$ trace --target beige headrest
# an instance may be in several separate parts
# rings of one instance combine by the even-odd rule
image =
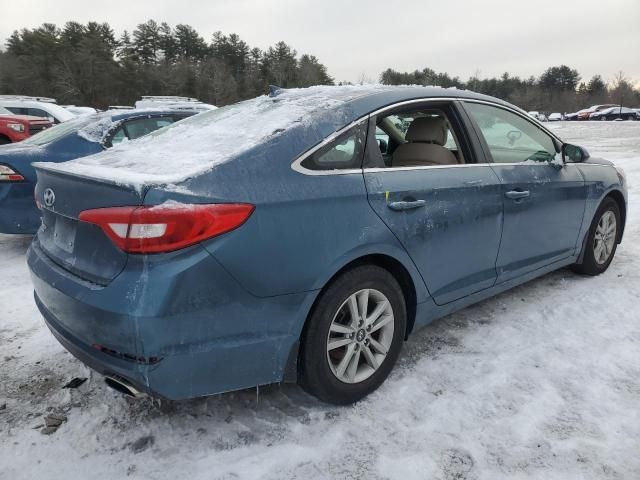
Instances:
[[[414,119],[408,129],[405,137],[408,142],[419,142],[434,143],[442,146],[446,144],[448,131],[444,119],[437,117],[419,117]]]

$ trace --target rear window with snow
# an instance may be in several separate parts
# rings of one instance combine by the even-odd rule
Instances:
[[[305,122],[312,123],[314,113],[336,110],[347,101],[381,90],[382,86],[345,86],[341,87],[317,87],[283,90],[275,97],[263,96],[197,115],[150,134],[135,141],[120,144],[102,153],[60,164],[40,163],[35,165],[51,169],[133,186],[137,188],[150,184],[169,184],[176,183],[205,172],[247,151],[268,139]]]

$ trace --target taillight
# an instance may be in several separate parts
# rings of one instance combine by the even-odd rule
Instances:
[[[0,165],[0,182],[5,181],[13,182],[16,181],[23,181],[24,177],[15,171],[11,168],[5,165]]]
[[[178,250],[230,231],[242,225],[252,213],[255,207],[249,204],[165,204],[156,206],[141,206],[101,208],[80,212],[79,220],[100,226],[108,237],[121,249],[129,253],[160,253]]]

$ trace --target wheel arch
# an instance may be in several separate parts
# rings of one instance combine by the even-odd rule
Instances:
[[[308,321],[314,311],[323,292],[340,276],[351,269],[364,265],[376,265],[388,271],[398,282],[402,290],[407,311],[407,319],[405,335],[405,341],[412,331],[415,324],[417,305],[417,294],[415,282],[408,269],[398,259],[386,254],[375,253],[363,255],[350,261],[337,270],[325,283],[323,287],[318,291],[306,317],[298,340],[290,352],[285,369],[284,380],[293,382],[297,381],[298,367],[301,350],[300,343],[304,336],[308,325]]]
[[[398,282],[402,290],[407,311],[407,322],[405,334],[405,340],[412,331],[415,321],[417,302],[417,296],[416,287],[410,273],[400,261],[393,257],[385,254],[369,254],[357,258],[351,261],[338,270],[327,282],[317,297],[309,313],[310,316],[320,295],[334,280],[347,271],[362,265],[376,265],[388,271]]]
[[[390,255],[381,253],[373,253],[360,256],[348,262],[338,269],[324,284],[316,296],[305,320],[305,327],[308,319],[312,314],[322,293],[333,283],[333,281],[346,272],[361,265],[376,265],[388,271],[398,282],[402,290],[407,310],[407,325],[405,335],[405,339],[410,334],[415,323],[415,319],[417,304],[417,292],[414,280],[409,271],[402,262]]]
[[[602,201],[603,201],[607,198],[612,198],[617,204],[619,208],[622,222],[622,226],[620,229],[617,241],[618,244],[621,243],[622,237],[625,229],[627,212],[626,211],[626,204],[624,196],[619,190],[615,189],[608,192],[605,196]]]

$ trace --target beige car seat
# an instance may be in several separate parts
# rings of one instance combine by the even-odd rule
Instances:
[[[451,151],[444,147],[447,141],[448,129],[445,120],[440,117],[419,117],[414,119],[408,129],[405,137],[408,142],[398,146],[393,154],[392,163],[392,167],[424,166],[441,165],[451,165],[459,163],[455,156]]]

